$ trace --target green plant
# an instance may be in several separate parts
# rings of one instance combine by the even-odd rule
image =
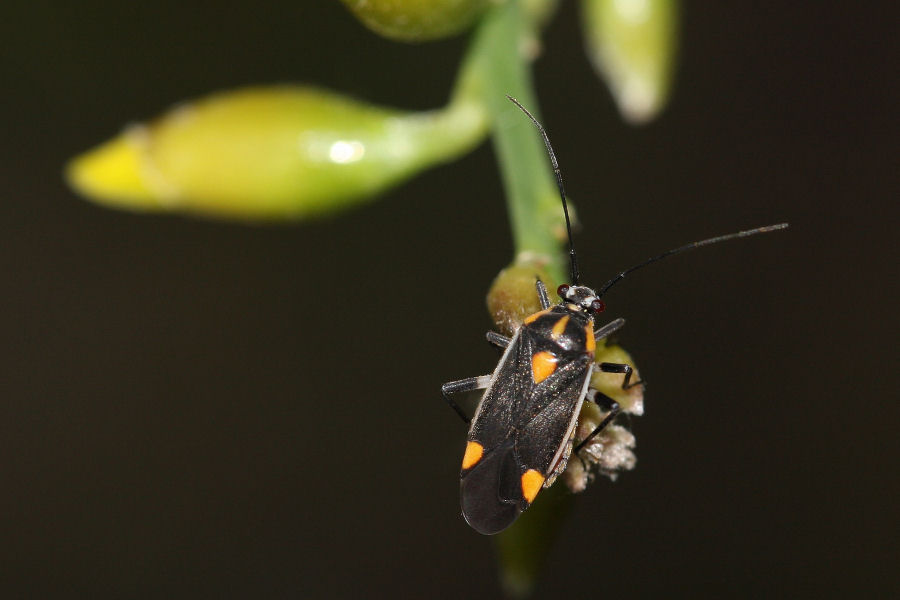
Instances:
[[[514,96],[536,114],[538,105],[530,70],[544,25],[557,9],[556,0],[342,0],[364,24],[383,36],[405,42],[420,42],[473,30],[446,106],[425,112],[385,108],[316,87],[295,85],[258,87],[225,92],[179,106],[151,123],[128,127],[120,136],[72,160],[65,171],[71,186],[85,197],[102,204],[135,211],[168,211],[254,222],[297,220],[349,210],[428,168],[462,156],[488,137],[493,140],[505,189],[515,250],[512,262],[498,274],[487,295],[488,310],[500,330],[510,334],[526,315],[538,310],[533,280],[536,273],[553,289],[565,279],[564,224],[556,185],[543,144],[530,123],[505,97]],[[678,9],[676,0],[581,0],[588,55],[608,84],[624,118],[638,124],[654,117],[664,106],[670,87]],[[527,595],[567,502],[558,485],[542,494],[520,521],[498,537],[504,585],[512,595]],[[615,425],[598,437],[594,468],[609,477],[634,465],[633,435]],[[622,392],[614,376],[600,374],[594,383],[634,415],[643,412],[640,387]],[[562,478],[570,490],[581,491],[590,477],[583,462],[574,460]],[[597,361],[633,363],[619,346],[601,344],[597,349]],[[588,430],[603,417],[595,406],[586,404],[578,427]]]

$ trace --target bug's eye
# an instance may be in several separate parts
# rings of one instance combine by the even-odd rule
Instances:
[[[594,300],[591,304],[590,310],[595,313],[602,313],[605,309],[605,303],[599,300]]]
[[[569,291],[570,287],[570,286],[566,284],[561,284],[557,289],[557,295],[561,298],[565,298],[568,291]]]

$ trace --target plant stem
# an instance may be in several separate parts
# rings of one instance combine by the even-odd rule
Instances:
[[[505,190],[516,255],[515,263],[535,263],[545,267],[556,281],[564,281],[563,256],[560,251],[563,217],[556,186],[546,151],[540,138],[527,118],[507,99],[506,94],[516,98],[533,113],[539,114],[529,66],[528,46],[535,43],[535,27],[516,0],[510,0],[489,10],[478,27],[462,67],[452,103],[476,96],[487,109],[491,125],[493,139]]]

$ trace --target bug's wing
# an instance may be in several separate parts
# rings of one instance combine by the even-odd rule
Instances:
[[[583,399],[589,373],[590,356],[578,354],[560,356],[559,369],[536,385],[532,375],[532,355],[543,348],[543,340],[523,328],[512,342],[494,374],[492,383],[483,397],[468,437],[469,442],[461,476],[461,503],[463,514],[470,526],[484,534],[493,534],[505,529],[530,505],[567,440],[580,403]]]
[[[532,352],[533,340],[522,341],[521,328],[511,341],[493,374],[491,384],[485,392],[472,421],[466,455],[461,473],[461,508],[466,521],[476,530],[483,534],[494,534],[509,526],[523,510],[520,505],[525,501],[520,488],[520,468],[515,453],[514,423],[519,402],[530,397],[527,392],[530,379],[523,376],[523,370]],[[469,458],[470,448],[474,448],[474,455]]]
[[[515,441],[511,439],[489,453],[470,471],[461,479],[461,506],[463,515],[470,526],[480,533],[490,535],[498,532],[509,526],[524,509],[522,505],[525,501],[520,484],[520,469],[515,454]]]
[[[524,464],[531,468],[538,468],[545,477],[549,475],[564,450],[577,422],[578,415],[590,381],[591,359],[587,356],[579,356],[571,359],[547,380],[538,385],[532,393],[543,400],[549,397],[550,401],[539,402],[537,397],[532,405],[544,404],[539,409],[529,414],[527,420],[517,425],[518,435],[516,444],[518,453]]]

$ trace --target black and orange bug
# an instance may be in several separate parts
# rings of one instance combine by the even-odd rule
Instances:
[[[526,317],[511,339],[491,331],[487,333],[488,342],[505,350],[493,374],[448,382],[441,387],[446,401],[470,427],[461,468],[461,511],[469,525],[482,534],[496,534],[511,525],[531,504],[541,489],[550,485],[565,469],[571,454],[577,455],[581,449],[615,419],[619,411],[619,403],[589,385],[594,370],[623,374],[622,389],[642,384],[632,380],[633,368],[628,364],[594,362],[595,345],[625,325],[622,318],[595,329],[595,319],[605,308],[600,298],[629,273],[669,256],[691,249],[733,239],[784,229],[788,224],[778,224],[706,239],[670,250],[620,272],[601,287],[598,292],[579,284],[579,274],[562,178],[555,154],[545,130],[533,115],[512,97],[508,97],[537,127],[545,143],[558,185],[567,227],[572,284],[561,284],[557,290],[561,303],[552,305],[545,285],[537,278],[535,283],[541,311]],[[586,399],[601,406],[608,414],[593,431],[576,445],[574,437],[581,406]],[[449,394],[485,389],[471,420]]]

